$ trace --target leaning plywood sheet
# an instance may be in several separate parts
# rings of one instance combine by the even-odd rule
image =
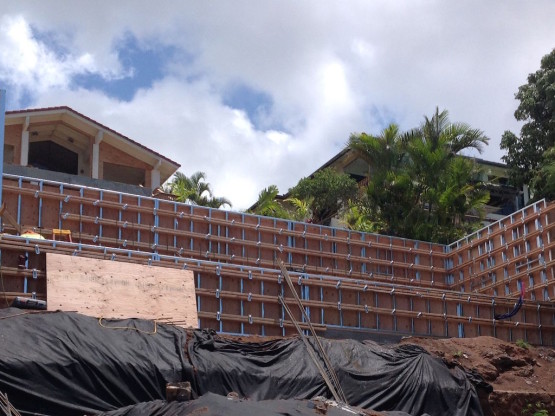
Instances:
[[[198,327],[193,271],[157,267],[121,262],[47,253],[47,310],[74,311],[91,316],[110,318],[128,318],[161,319],[174,322],[185,327]]]

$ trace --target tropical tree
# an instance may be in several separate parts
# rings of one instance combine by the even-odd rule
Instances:
[[[231,203],[228,199],[221,197],[214,197],[210,184],[206,182],[206,173],[198,171],[194,173],[189,177],[180,172],[176,172],[173,178],[166,189],[170,193],[174,195],[177,201],[187,203],[215,208],[220,208],[226,206],[231,207]]]
[[[509,169],[509,176],[512,184],[518,187],[531,184],[531,190],[536,200],[550,195],[544,195],[545,175],[549,169],[543,169],[543,165],[551,163],[550,159],[544,159],[544,153],[555,145],[555,48],[550,53],[544,56],[541,61],[540,69],[528,76],[527,83],[519,87],[515,97],[520,102],[514,115],[517,120],[524,122],[519,136],[507,130],[502,137],[501,146],[507,153],[503,158]]]
[[[369,172],[368,183],[365,197],[360,200],[361,204],[355,210],[352,206],[347,214],[347,222],[358,229],[373,228],[378,232],[394,235],[404,235],[410,232],[406,226],[414,220],[412,211],[417,201],[415,195],[414,184],[408,170],[410,163],[407,157],[406,136],[401,134],[399,128],[396,124],[391,124],[378,136],[373,136],[365,133],[350,135],[348,146],[369,164]]]
[[[279,188],[275,185],[270,185],[259,193],[258,199],[253,209],[249,211],[250,213],[269,217],[289,219],[290,215],[281,202],[277,198],[279,194]]]
[[[313,202],[313,198],[301,199],[294,197],[290,197],[286,199],[285,198],[284,202],[292,219],[299,221],[305,221],[309,220],[312,216],[311,206]]]
[[[416,184],[418,204],[426,213],[416,232],[417,237],[428,241],[449,242],[448,238],[453,232],[463,235],[466,227],[460,227],[464,218],[470,218],[471,212],[479,221],[472,221],[479,226],[483,200],[489,197],[482,184],[474,179],[478,174],[475,164],[469,160],[463,161],[458,154],[466,149],[474,149],[481,152],[483,147],[489,140],[481,130],[472,128],[466,123],[450,123],[447,110],[440,112],[436,107],[436,111],[430,120],[427,116],[420,127],[409,132],[406,139],[408,156],[410,162],[410,176]],[[474,201],[476,206],[468,206],[463,204],[465,212],[455,215],[456,203],[462,201],[463,197],[470,201]]]
[[[329,225],[333,216],[337,214],[341,208],[348,206],[348,202],[356,198],[358,189],[356,181],[347,174],[338,172],[331,168],[327,168],[315,173],[310,177],[302,178],[295,187],[291,188],[289,192],[292,197],[307,201],[308,207],[312,214],[311,221],[316,224]]]
[[[357,210],[364,216],[358,220],[366,227],[370,224],[382,233],[435,242],[449,242],[478,226],[483,215],[483,206],[490,197],[482,183],[476,180],[478,171],[473,161],[458,155],[461,151],[471,148],[481,151],[488,140],[482,132],[463,123],[450,123],[447,111],[437,110],[431,118],[426,117],[421,126],[406,133],[401,133],[395,123],[389,126],[378,136],[363,134],[350,136],[349,146],[371,165],[363,209]]]

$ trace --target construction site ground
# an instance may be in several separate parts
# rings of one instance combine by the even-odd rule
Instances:
[[[429,353],[442,359],[451,368],[459,365],[468,371],[476,371],[494,388],[487,401],[481,399],[484,415],[535,415],[555,415],[555,349],[546,347],[536,347],[520,342],[507,342],[491,337],[482,336],[473,338],[462,338],[439,339],[416,337],[404,338],[401,343],[418,345],[426,349]]]

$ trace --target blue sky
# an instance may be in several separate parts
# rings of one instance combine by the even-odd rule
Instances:
[[[451,120],[465,122],[486,132],[491,142],[480,157],[500,162],[499,140],[503,131],[520,129],[513,115],[517,105],[514,95],[529,73],[539,68],[540,59],[553,48],[555,3],[550,0],[527,2],[511,0],[448,2],[438,0],[414,1],[351,1],[348,8],[341,1],[241,1],[210,4],[201,0],[169,5],[127,0],[103,4],[82,1],[12,2],[0,0],[0,88],[8,89],[7,109],[66,105],[179,162],[185,174],[204,170],[217,195],[229,198],[237,210],[250,206],[262,188],[275,183],[283,192],[338,153],[352,132],[379,133],[389,122],[396,122],[404,129],[414,128],[437,107],[450,111]]]

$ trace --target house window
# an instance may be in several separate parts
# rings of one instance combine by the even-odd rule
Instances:
[[[76,175],[78,174],[78,154],[75,152],[53,141],[47,140],[45,141],[40,141],[32,142],[29,144],[28,165],[41,169]]]
[[[119,182],[128,184],[135,185],[145,186],[145,170],[140,168],[133,167],[104,162],[103,165],[103,179],[115,182]]]

